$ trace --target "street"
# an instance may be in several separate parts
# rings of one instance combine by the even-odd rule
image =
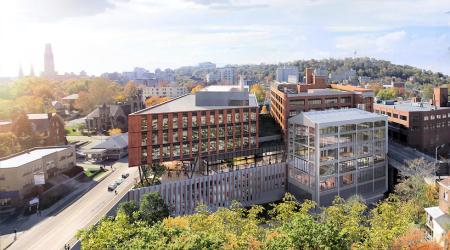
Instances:
[[[95,223],[115,204],[118,199],[132,187],[138,172],[136,168],[128,168],[126,163],[114,163],[115,171],[80,198],[62,211],[55,215],[47,218],[28,230],[19,234],[17,241],[12,244],[8,249],[18,249],[22,250],[27,249],[64,249],[64,245],[69,242],[74,243],[73,239],[78,230],[89,226]],[[123,183],[117,187],[118,196],[113,192],[108,192],[107,187],[126,172],[130,173],[129,177],[125,179]]]

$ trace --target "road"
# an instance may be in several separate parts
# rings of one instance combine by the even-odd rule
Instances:
[[[113,166],[117,169],[113,173],[98,184],[75,202],[54,216],[48,218],[21,234],[16,242],[11,245],[10,249],[31,249],[35,250],[42,249],[48,250],[53,249],[64,249],[64,245],[72,240],[78,230],[89,226],[97,222],[116,202],[119,198],[131,188],[134,183],[135,179],[138,175],[137,168],[129,168],[123,163],[117,163]],[[125,172],[130,173],[130,176],[117,188],[118,196],[113,192],[108,192],[106,188]]]

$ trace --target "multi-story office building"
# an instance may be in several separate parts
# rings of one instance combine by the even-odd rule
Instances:
[[[234,152],[258,147],[258,104],[255,96],[249,93],[248,89],[243,86],[209,86],[194,94],[189,94],[129,115],[129,166],[138,166],[174,160],[192,161],[200,157],[228,152]]]
[[[186,87],[140,87],[143,91],[143,96],[144,100],[143,101],[147,98],[152,96],[165,97],[173,98],[184,95],[190,92],[188,90]]]
[[[422,102],[416,99],[411,101],[399,102],[388,101],[374,105],[374,112],[388,116],[389,126],[389,134],[390,138],[417,149],[434,153],[436,148],[441,145],[450,143],[450,106],[448,102],[448,88],[434,88],[434,99],[430,102]]]
[[[297,67],[284,66],[282,67],[278,67],[276,71],[276,81],[281,82],[286,82],[297,83],[299,78],[299,71]]]
[[[63,146],[59,147],[55,147],[35,148],[18,153],[4,158],[0,158],[0,208],[5,207],[19,205],[24,199],[29,198],[36,194],[36,185],[43,185],[48,179],[58,175],[67,170],[75,166],[75,148],[72,146]]]
[[[313,110],[338,109],[341,108],[359,108],[371,112],[373,111],[374,94],[372,90],[349,85],[327,84],[326,76],[319,75],[315,75],[312,69],[306,69],[305,79],[305,83],[298,84],[280,83],[276,83],[271,87],[270,94],[270,111],[272,115],[279,124],[286,135],[288,118],[296,115],[302,112]]]
[[[220,80],[221,84],[228,85],[235,85],[237,82],[237,73],[235,68],[233,67],[224,67],[219,70],[220,74]]]
[[[388,187],[387,172],[387,117],[357,109],[333,110],[304,112],[289,119],[288,168],[288,190],[298,197],[312,199],[320,205],[330,205],[337,194],[346,199],[353,195],[360,195],[367,201],[373,201],[381,198]]]

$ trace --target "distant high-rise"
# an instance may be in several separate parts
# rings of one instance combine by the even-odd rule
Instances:
[[[30,76],[33,77],[35,76],[34,69],[33,65],[31,65],[30,70]]]
[[[51,44],[47,44],[45,45],[44,64],[44,70],[43,75],[47,77],[51,77],[56,75],[54,64],[54,58],[53,56]]]
[[[19,79],[24,77],[22,66],[20,64],[19,68],[19,70],[18,77]]]
[[[299,73],[298,68],[296,67],[282,66],[284,67],[278,67],[276,71],[276,81],[281,82],[288,82],[290,76],[291,79],[290,82],[293,83],[297,83],[299,78],[298,79]]]

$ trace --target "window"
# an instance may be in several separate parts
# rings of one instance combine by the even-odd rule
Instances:
[[[347,174],[341,177],[342,179],[342,184],[343,186],[352,185],[353,183],[353,174]]]
[[[211,115],[210,116],[210,124],[213,125],[215,124],[215,115],[213,114]]]
[[[444,200],[447,201],[448,201],[448,193],[446,190],[444,193]]]
[[[325,103],[328,104],[333,104],[338,103],[337,98],[331,98],[329,99],[325,99]]]
[[[351,103],[351,97],[343,97],[341,98],[340,99],[340,103],[346,104],[347,103]]]
[[[308,105],[318,105],[322,104],[322,100],[320,99],[310,99],[312,100],[308,100]]]
[[[197,118],[196,114],[193,114],[192,119],[192,127],[197,127],[198,126],[197,122]]]
[[[424,121],[428,121],[429,119],[429,117],[428,116],[424,116]]]
[[[172,125],[173,129],[177,129],[178,127],[178,117],[176,116],[173,117],[173,121]]]
[[[142,116],[141,119],[141,129],[142,131],[146,131],[147,129],[147,118],[146,116]]]
[[[292,100],[288,103],[291,105],[305,105],[305,101],[303,100]]]
[[[158,118],[155,116],[153,116],[152,119],[152,128],[153,130],[157,130],[158,128]]]
[[[320,190],[323,191],[331,190],[335,188],[336,184],[336,178],[334,177],[331,177],[327,178],[321,178],[320,185]]]

